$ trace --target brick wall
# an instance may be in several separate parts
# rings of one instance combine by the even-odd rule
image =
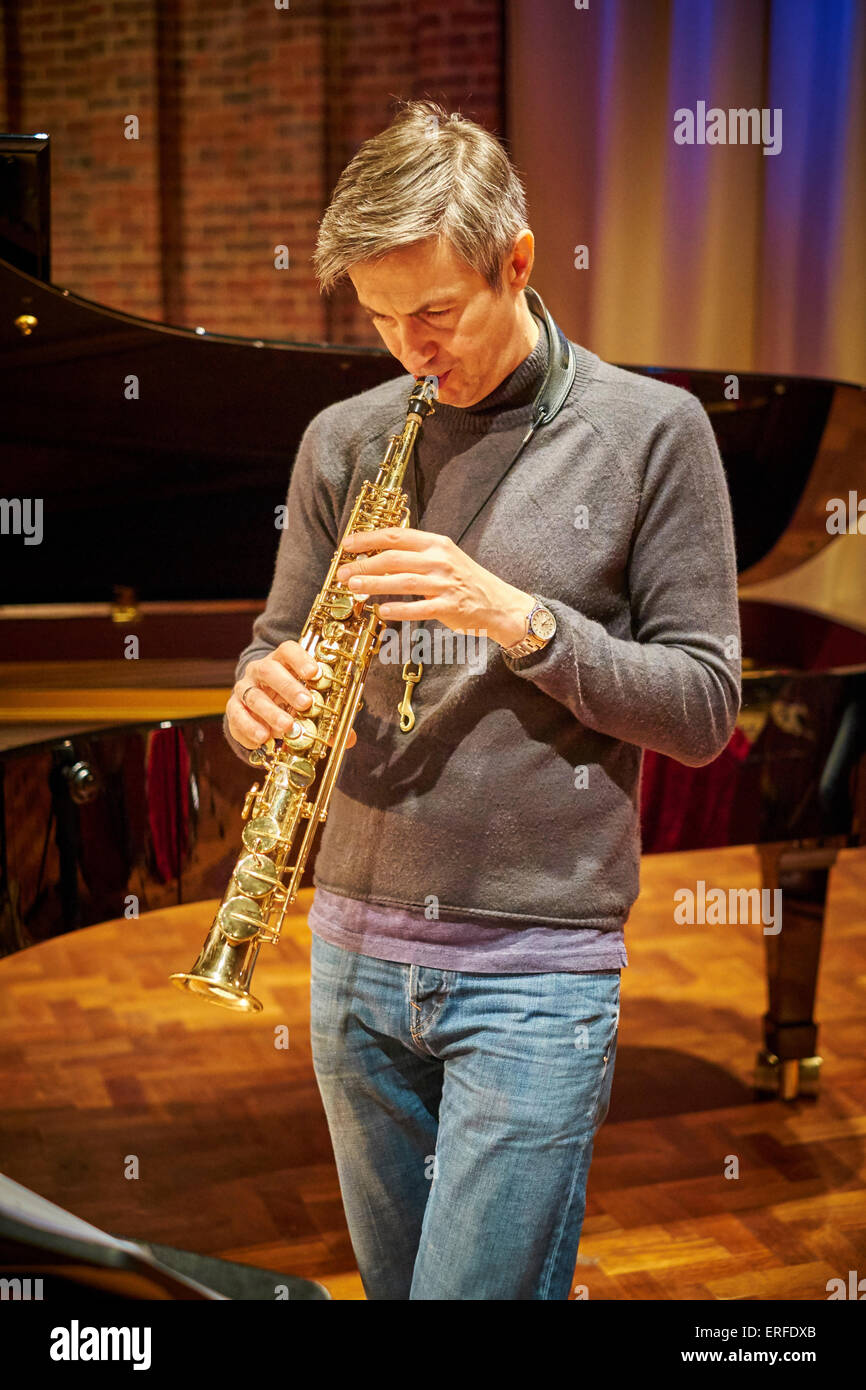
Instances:
[[[289,9],[275,9],[274,0],[63,0],[24,0],[5,9],[0,54],[3,69],[0,121],[4,130],[49,132],[52,138],[52,280],[101,303],[157,320],[251,337],[378,343],[378,336],[355,310],[352,286],[322,301],[309,268],[318,222],[339,172],[363,140],[389,123],[394,98],[430,96],[503,132],[502,0],[291,0]],[[274,268],[274,246],[289,247],[289,270]],[[132,114],[139,119],[139,139],[125,139],[123,122]]]

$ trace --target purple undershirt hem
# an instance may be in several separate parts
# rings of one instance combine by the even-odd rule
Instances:
[[[516,928],[511,925],[490,925],[476,921],[429,920],[419,913],[358,900],[317,887],[307,920],[312,932],[331,944],[379,959],[471,973],[577,973],[623,969],[628,965],[623,929],[554,927],[539,924]]]

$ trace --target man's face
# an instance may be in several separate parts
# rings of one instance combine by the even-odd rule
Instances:
[[[439,398],[447,404],[466,408],[484,398],[531,352],[538,335],[521,291],[529,278],[532,262],[532,233],[528,231],[517,240],[513,254],[503,268],[503,291],[497,296],[483,277],[457,256],[448,242],[432,238],[398,249],[377,260],[358,262],[347,271],[361,303],[389,350],[412,376],[436,375],[440,378]]]

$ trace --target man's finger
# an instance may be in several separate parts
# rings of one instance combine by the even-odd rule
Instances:
[[[349,577],[342,572],[347,569],[356,574],[397,574],[398,567],[404,568],[408,565],[413,566],[413,574],[426,573],[437,566],[441,566],[441,556],[431,555],[415,552],[410,559],[406,554],[393,551],[383,551],[374,555],[359,555],[357,559],[344,561],[337,571],[337,578],[342,581]]]
[[[354,601],[362,605],[372,598],[379,598],[383,595],[394,594],[436,594],[436,589],[431,590],[428,581],[422,576],[395,575],[387,574],[375,575],[366,571],[362,574],[350,576],[345,582]]]
[[[357,741],[357,736],[354,729],[350,730],[346,745],[347,748],[351,748]],[[334,739],[328,739],[327,741],[331,746]]]
[[[341,548],[350,549],[358,552],[381,549],[392,545],[402,549],[422,549],[434,538],[433,533],[407,527],[389,527],[371,531],[358,531],[341,542]]]

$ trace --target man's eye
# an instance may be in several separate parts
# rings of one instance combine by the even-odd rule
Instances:
[[[431,311],[426,311],[423,317],[428,318],[434,318],[446,316],[452,311],[448,308],[447,310]],[[387,315],[376,313],[371,313],[370,317],[372,321],[380,321],[389,319]]]

